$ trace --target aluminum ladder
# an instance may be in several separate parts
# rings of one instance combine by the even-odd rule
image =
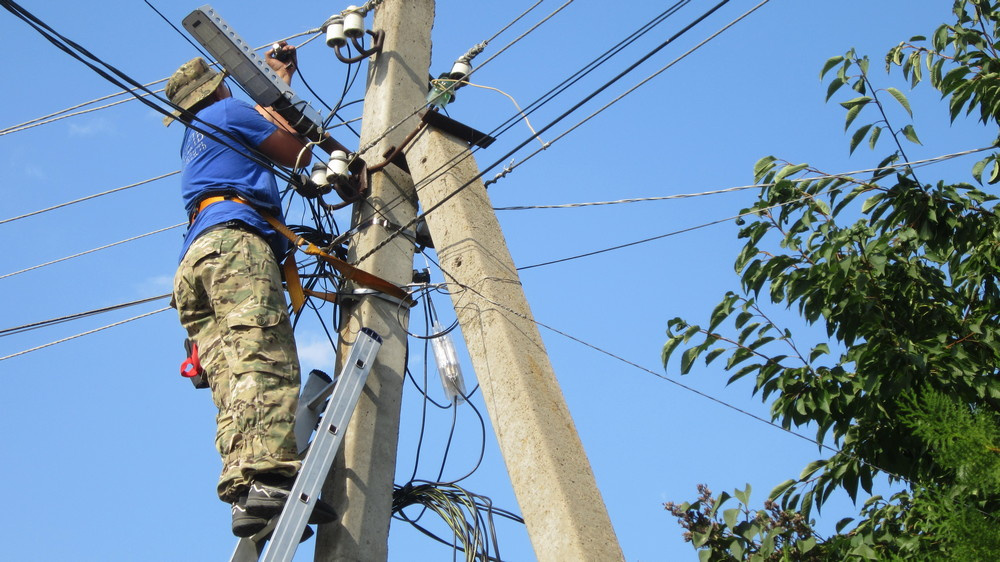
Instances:
[[[332,381],[321,371],[312,371],[303,389],[296,415],[295,433],[300,452],[306,451],[302,466],[290,492],[289,498],[280,514],[270,520],[262,530],[250,537],[240,539],[229,562],[291,562],[302,534],[343,439],[343,433],[353,413],[377,353],[382,344],[382,338],[372,330],[362,327],[338,378]],[[315,436],[310,444],[308,439],[315,427]],[[321,417],[320,411],[325,401],[326,405]]]

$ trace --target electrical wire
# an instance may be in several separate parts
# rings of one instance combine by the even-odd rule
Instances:
[[[70,321],[92,316],[154,301],[170,297],[172,295],[168,294],[160,295],[137,300],[74,314],[0,330],[0,337],[4,337],[55,325]]]
[[[178,170],[145,180],[84,197],[66,202],[42,209],[5,219],[0,220],[0,225],[40,214],[85,201],[106,195],[122,191],[143,185],[178,174],[180,171]]]
[[[160,309],[133,317],[128,319],[98,328],[45,344],[2,357],[0,357],[0,361],[2,361],[59,344],[78,338],[89,335],[114,327],[121,325],[172,309],[169,307],[165,307]]]
[[[182,109],[168,100],[160,98],[126,74],[98,57],[77,43],[67,38],[12,0],[0,0],[0,5],[27,24],[56,47],[83,64],[108,81],[128,91],[137,99],[152,109],[167,116],[173,116],[164,106],[177,110]],[[191,121],[183,124],[187,127],[201,133],[217,142],[221,142],[218,137],[194,124],[195,121],[210,128],[233,141],[235,145],[243,147],[248,152],[242,152],[243,156],[270,170],[276,175],[288,180],[291,176],[280,167],[273,163],[257,149],[236,135],[220,127],[203,121],[194,116]],[[163,105],[159,105],[134,92],[140,88]],[[124,83],[132,85],[133,89],[129,90]]]
[[[641,87],[716,37],[770,1],[771,0],[762,0],[761,2],[710,36],[669,63],[610,101],[562,133],[545,145],[543,149],[567,135]],[[510,165],[504,169],[504,177],[521,164],[541,152],[537,150],[516,164]]]
[[[513,155],[551,128],[638,67],[661,50],[692,29],[731,0],[722,0],[647,53],[557,117],[535,134],[530,136],[497,160],[433,205],[417,216],[408,224],[403,226],[401,230],[408,229],[470,185],[479,180],[490,170],[500,165]],[[388,237],[357,259],[356,263],[360,263],[391,242],[399,234],[391,232]],[[430,184],[437,176],[432,174],[422,180],[415,188],[418,192],[422,187]],[[462,154],[454,165],[471,156],[471,151]],[[566,133],[559,136],[556,140],[563,138]],[[535,151],[529,158],[539,152]],[[743,15],[737,21],[747,16]],[[555,141],[549,141],[549,146]],[[579,124],[570,129],[574,130]],[[764,0],[761,5],[769,1]]]
[[[189,224],[186,222],[166,227],[116,242],[88,250],[75,254],[47,262],[9,273],[0,276],[0,279],[3,279],[44,267],[79,257],[109,248],[130,242],[159,233],[178,228]]]
[[[729,193],[771,186],[774,183],[765,183],[733,187],[696,193],[639,198],[635,198],[607,201],[572,203],[548,205],[493,207],[494,211],[513,211],[547,209],[564,209],[599,206],[693,198]],[[896,169],[901,166],[920,167],[944,161],[993,149],[993,145],[981,148],[962,151],[945,155],[878,168],[871,168],[836,174],[821,175],[804,178],[785,179],[793,183],[798,183],[826,179],[830,179]]]
[[[133,100],[136,98],[126,98],[128,99],[119,100],[111,103],[96,107],[57,116],[50,119],[32,121],[21,125],[11,127],[0,131],[0,136],[19,132],[39,126],[48,124],[71,117],[81,115],[116,106]],[[143,97],[156,94],[163,92],[163,88],[150,93],[146,93],[139,95]]]
[[[685,233],[741,218],[747,216],[756,215],[763,211],[775,209],[791,203],[798,202],[814,197],[830,190],[825,190],[816,194],[811,194],[795,200],[770,206],[762,209],[756,209],[725,218],[635,241],[585,253],[517,268],[518,271],[541,267],[601,254],[642,244]],[[797,182],[813,181],[828,178],[842,178],[849,179],[850,175],[869,172],[875,173],[906,167],[917,167],[945,161],[957,157],[991,149],[994,147],[985,147],[980,149],[976,149],[912,162],[907,162],[891,166],[858,171],[847,174],[825,175],[806,178],[800,178],[790,181]],[[759,187],[765,187],[774,184],[760,184]]]
[[[527,120],[527,115],[540,108],[587,75],[595,70],[664,21],[673,15],[691,0],[680,0],[641,26],[635,31],[597,57],[589,63],[530,104],[527,111],[515,114],[496,127],[488,135],[499,136],[515,125],[520,114]],[[478,146],[469,153],[458,156],[442,164],[419,185],[415,186],[418,190],[421,186],[426,185],[442,175],[476,151]],[[479,68],[486,65],[509,47],[521,40],[570,4],[571,0],[561,6],[537,23],[483,63]],[[384,204],[387,209],[404,200],[401,195]],[[484,173],[496,167],[497,163],[483,170]],[[501,177],[512,170],[506,168]],[[382,215],[385,211],[374,210]],[[475,73],[475,69],[468,75],[470,76]],[[500,160],[506,160],[509,154]],[[538,134],[532,131],[537,139]]]
[[[574,1],[575,0],[568,0],[562,5],[528,30],[510,42],[498,52],[475,68],[467,75],[470,76],[485,66],[499,55],[530,34]],[[423,110],[425,106],[421,106],[405,117],[394,124],[388,127],[365,146],[359,148],[357,155],[363,155],[373,148],[396,129]],[[516,18],[520,19],[524,14]],[[500,33],[498,32],[494,37]]]

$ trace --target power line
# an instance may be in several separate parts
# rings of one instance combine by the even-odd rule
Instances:
[[[575,0],[567,0],[566,2],[536,24],[506,45],[497,53],[472,70],[469,74],[470,77],[478,70],[485,66],[500,54],[515,44],[534,31],[541,25],[553,17]],[[366,147],[359,147],[358,156],[362,155],[373,148],[383,139],[390,134],[401,125],[419,113],[425,106],[421,106],[400,121],[390,126],[384,131],[373,139]],[[520,19],[526,14],[521,13],[515,20]],[[500,32],[493,35],[494,39]],[[511,25],[509,24],[503,28],[505,29]]]
[[[98,328],[45,344],[2,357],[0,357],[0,361],[2,361],[59,344],[81,337],[96,333],[110,328],[125,324],[143,318],[172,309],[169,307],[165,307],[160,309],[133,317],[128,319]]]
[[[729,217],[647,238],[572,256],[526,266],[518,267],[518,271],[536,268],[579,259],[630,247],[693,231],[740,218],[745,216],[756,215],[763,211],[782,207],[788,204],[806,200],[836,188],[832,186],[826,190],[791,201],[774,205],[760,209],[755,209]],[[829,175],[807,178],[800,178],[792,181],[799,182],[812,181],[827,178],[843,178],[848,179],[851,174],[882,171],[896,169],[902,167],[914,167],[915,164],[926,165],[943,161],[960,156],[991,149],[993,147],[986,147],[913,162],[907,162],[896,165],[853,172],[849,174]],[[762,184],[761,187],[774,184]]]
[[[187,225],[189,223],[186,222],[166,227],[116,242],[75,254],[40,264],[6,274],[0,275],[0,279],[6,278],[44,267],[65,261],[102,250],[116,246],[152,235]]]
[[[731,27],[770,1],[764,0],[675,59],[621,94],[574,125],[547,143],[549,146],[564,137],[653,79]],[[519,162],[505,167],[501,176],[485,183],[488,185],[500,177],[504,177],[517,167],[536,155],[547,147],[533,152]],[[680,32],[685,32],[706,17],[710,11]],[[634,65],[627,72],[632,68],[648,59],[649,54]],[[712,9],[713,11],[729,1],[725,0]]]
[[[80,108],[125,94],[131,94],[135,96],[134,92],[139,90],[148,91],[141,97],[162,93],[164,89],[149,92],[147,88],[167,81],[170,77],[166,77],[133,88],[129,88],[88,101],[80,103],[62,110],[15,125],[0,129],[0,136],[32,128],[39,125],[48,124],[62,119],[112,107],[130,101],[135,101],[136,97],[132,97],[99,107],[72,113],[68,113]],[[289,36],[278,41],[286,41],[306,35],[316,34],[318,30],[310,30]],[[257,51],[269,48],[272,43],[253,49]],[[214,61],[213,66],[218,64]],[[182,36],[187,37],[182,32]],[[303,43],[303,45],[312,40]]]
[[[611,59],[646,34],[675,14],[682,7],[690,2],[690,0],[680,0],[651,19],[620,41],[602,53],[527,106],[526,110],[520,110],[492,130],[488,135],[498,137],[513,127],[521,117],[527,119],[528,115],[536,111]],[[498,52],[481,64],[480,69],[508,48],[527,35],[570,4],[571,0],[562,5],[520,36],[512,41]],[[469,155],[463,155],[445,163],[427,178],[425,184],[446,173],[451,165],[456,165]],[[401,201],[401,196],[386,204],[392,205]],[[532,129],[533,138],[541,141],[537,132]],[[483,171],[494,168],[498,164],[494,164]],[[504,175],[510,171],[505,168]],[[472,148],[473,153],[479,148]],[[474,74],[477,68],[468,75]],[[545,148],[549,145],[543,142]],[[506,160],[509,154],[501,160]]]
[[[79,44],[66,37],[12,0],[0,0],[0,5],[27,24],[53,45],[86,66],[111,83],[128,90],[124,83],[134,86],[129,92],[137,99],[152,109],[167,116],[172,116],[172,112],[162,106],[181,111],[179,106],[168,100],[160,98],[122,71],[98,57]],[[290,181],[292,176],[282,167],[275,165],[256,147],[252,146],[240,137],[218,126],[203,121],[194,116],[191,121],[182,123],[188,128],[200,133],[224,145],[218,136],[195,125],[195,122],[205,125],[217,133],[231,140],[235,146],[243,147],[247,152],[238,151],[246,158],[271,171],[277,176]],[[162,105],[149,101],[146,97],[134,93],[138,89],[143,90]]]
[[[356,260],[360,263],[391,242],[403,231],[410,228],[473,183],[482,178],[485,173],[504,162],[511,156],[533,141],[548,130],[619,80],[712,14],[731,0],[723,0],[714,6],[642,57],[627,68],[575,104],[536,133],[530,136],[464,184],[416,217],[398,231],[393,232],[385,239],[377,244],[364,255]],[[414,186],[418,191],[438,177],[432,174],[422,182],[420,186]],[[466,152],[461,158],[457,159],[455,164],[471,156],[471,152]]]
[[[564,209],[646,202],[662,201],[716,195],[770,186],[774,183],[764,183],[733,187],[696,193],[625,199],[605,201],[542,205],[497,207],[492,208],[496,211],[511,211],[549,209]],[[920,167],[948,160],[955,158],[993,149],[994,147],[988,146],[915,161],[908,162],[897,165],[851,171],[838,174],[832,174],[791,179],[786,180],[794,183],[798,183],[826,179],[832,179],[861,174],[890,170],[903,166]]]
[[[139,88],[135,88],[132,90],[120,92],[77,105],[61,111],[0,130],[0,136],[22,131],[39,126],[52,123],[69,117],[81,115],[122,104],[134,100],[132,97],[97,107],[69,113],[69,111],[120,95],[124,93],[128,93]],[[157,94],[163,92],[163,88],[149,93],[141,94],[141,96],[145,96]],[[153,82],[143,86],[150,86],[165,81],[165,79]]]
[[[92,316],[158,300],[170,297],[170,293],[162,295],[156,296],[119,304],[83,312],[42,321],[27,324],[11,328],[0,330],[0,337],[8,336],[58,324],[86,317]]]
[[[64,207],[99,197],[128,189],[146,184],[178,174],[178,170],[128,185],[116,188],[63,203],[57,205],[9,218],[0,220],[0,224],[3,224],[32,216]]]

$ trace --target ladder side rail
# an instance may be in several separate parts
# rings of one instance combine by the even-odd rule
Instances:
[[[261,556],[261,562],[287,562],[291,560],[299,543],[299,539],[315,504],[322,486],[332,466],[333,460],[343,440],[344,431],[353,413],[382,340],[375,332],[365,328],[359,334],[331,396],[319,427],[290,493],[288,500],[278,519],[274,535]]]

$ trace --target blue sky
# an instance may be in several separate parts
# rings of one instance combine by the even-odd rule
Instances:
[[[207,391],[195,391],[177,375],[183,332],[171,310],[15,357],[6,356],[162,308],[162,301],[0,338],[0,424],[4,429],[3,475],[8,506],[0,516],[5,556],[12,560],[213,560],[227,557],[233,545],[228,508],[213,496],[219,462],[213,446],[214,411]],[[489,189],[497,207],[563,204],[694,193],[753,184],[752,164],[768,154],[833,173],[870,168],[889,150],[886,144],[849,156],[840,106],[824,103],[826,86],[817,78],[822,62],[853,47],[872,56],[872,74],[881,87],[896,85],[910,96],[923,146],[906,146],[912,160],[987,146],[996,134],[970,123],[949,124],[944,107],[926,85],[912,91],[881,73],[882,56],[894,44],[950,20],[950,1],[773,1],[522,165]],[[697,559],[661,503],[693,499],[699,482],[718,492],[752,484],[754,504],[818,456],[817,447],[544,328],[540,329],[628,561]],[[9,62],[7,86],[0,91],[0,185],[4,195],[0,221],[178,170],[180,127],[162,128],[159,114],[134,101],[14,132],[10,127],[119,91],[4,11],[0,23]],[[732,264],[740,247],[731,221],[613,252],[521,271],[536,320],[757,416],[769,416],[746,382],[727,388],[720,364],[681,378],[674,363],[666,372],[659,361],[666,322],[676,316],[703,322],[725,291],[738,287]],[[2,329],[168,293],[182,234],[180,227],[16,275],[10,273],[184,222],[176,175],[133,188],[0,225]],[[525,267],[734,217],[754,200],[754,189],[724,195],[570,209],[498,211],[515,263]],[[473,75],[473,82],[505,91],[524,107],[670,4],[642,0],[621,5],[576,1]],[[60,1],[23,3],[45,22],[142,83],[160,80],[198,53],[143,2],[75,3]],[[438,2],[431,73],[446,72],[454,59],[510,22],[533,2],[447,1]],[[211,4],[254,46],[316,28],[340,6],[308,0],[262,8],[227,0]],[[537,130],[715,4],[694,0],[634,46],[529,117]],[[734,0],[542,137],[547,142],[757,4]],[[486,132],[515,114],[511,101],[492,90],[464,88],[448,110],[452,117]],[[300,67],[311,87],[330,103],[341,91],[346,69],[320,40],[301,47]],[[490,426],[482,465],[463,485],[506,509],[518,511]],[[481,444],[479,418],[463,405],[443,478],[458,477],[475,467]],[[409,383],[404,393],[397,484],[414,473],[423,396]],[[453,414],[430,407],[416,477],[437,478]],[[390,560],[447,560],[452,552],[396,520],[390,530]],[[305,322],[297,335],[304,369],[332,369],[332,355],[317,322]],[[534,558],[523,526],[501,523],[499,541],[505,561]],[[562,4],[549,0],[487,46],[477,65]],[[521,122],[476,156],[481,166],[492,164],[531,134]],[[968,182],[974,156],[927,168],[920,177]],[[154,2],[175,25],[199,4]],[[856,509],[837,497],[823,513],[826,528]],[[413,339],[410,368],[423,379],[423,342]],[[431,297],[445,322],[454,317],[446,294]],[[297,78],[292,87],[319,110],[321,106]],[[334,135],[352,149],[357,137],[339,128]],[[429,392],[437,401],[443,396],[431,367]],[[347,100],[363,97],[363,72]],[[343,112],[346,118],[361,116],[359,103]],[[818,337],[813,329],[800,330],[807,343]],[[311,541],[296,559],[311,559]],[[468,388],[474,385],[471,367],[465,365]],[[410,329],[423,332],[419,314]],[[796,329],[794,317],[775,312]],[[515,161],[536,150],[530,143]]]

